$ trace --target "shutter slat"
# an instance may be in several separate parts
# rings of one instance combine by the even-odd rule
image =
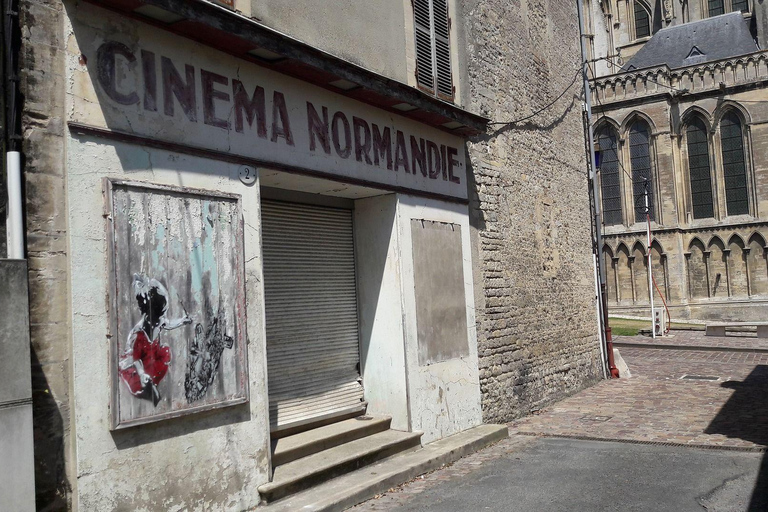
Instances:
[[[262,230],[270,419],[271,428],[275,430],[360,406],[364,400],[359,370],[358,327],[352,213],[348,210],[286,203],[264,200],[262,204]]]

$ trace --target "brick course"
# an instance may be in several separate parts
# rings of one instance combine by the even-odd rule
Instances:
[[[581,80],[574,81],[580,62],[577,6],[541,0],[516,2],[498,1],[464,3],[465,32],[469,43],[468,69],[472,110],[498,121],[524,117],[548,104],[573,82],[567,94],[551,108],[522,124],[491,126],[492,131],[467,145],[474,182],[470,183],[471,217],[473,233],[478,340],[484,421],[505,423],[586,387],[600,377],[590,237],[590,218],[581,109]]]

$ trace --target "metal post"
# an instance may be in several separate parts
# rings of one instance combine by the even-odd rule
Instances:
[[[647,221],[647,258],[648,280],[652,328],[652,337],[656,339],[655,324],[655,315],[653,293],[652,263],[651,248],[652,241],[651,236],[650,212],[649,197],[649,182],[646,177],[644,185],[644,192],[645,210]]]

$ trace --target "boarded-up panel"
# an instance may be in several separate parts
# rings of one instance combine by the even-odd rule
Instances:
[[[363,390],[360,373],[354,245],[352,226],[352,211],[348,210],[264,200],[262,204],[262,213],[268,377],[271,429],[279,430],[342,414],[363,407]]]
[[[112,181],[107,181],[112,300],[112,406],[113,428],[148,422],[193,412],[247,401],[244,293],[240,199],[208,192]]]
[[[469,355],[462,248],[461,225],[413,219],[411,225],[413,253],[417,327],[420,365],[426,365]]]

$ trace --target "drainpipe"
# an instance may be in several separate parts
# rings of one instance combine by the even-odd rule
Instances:
[[[17,112],[18,84],[19,79],[17,63],[18,53],[17,37],[18,23],[18,11],[14,9],[14,0],[3,0],[3,44],[5,51],[3,58],[3,64],[5,116],[5,134],[7,193],[8,197],[7,206],[6,230],[8,259],[24,259],[24,234],[21,165],[21,156],[19,149],[21,138],[19,132]]]
[[[601,348],[605,346],[611,378],[619,378],[619,373],[614,361],[611,332],[608,321],[605,262],[601,256],[602,238],[602,230],[600,210],[601,206],[599,199],[598,181],[596,175],[596,168],[591,100],[591,89],[589,83],[588,64],[584,28],[584,17],[582,0],[576,0],[579,23],[579,29],[585,101],[586,129],[588,153],[590,190],[594,229],[593,250],[598,269],[600,289],[598,300],[598,314],[602,321],[600,327]]]

